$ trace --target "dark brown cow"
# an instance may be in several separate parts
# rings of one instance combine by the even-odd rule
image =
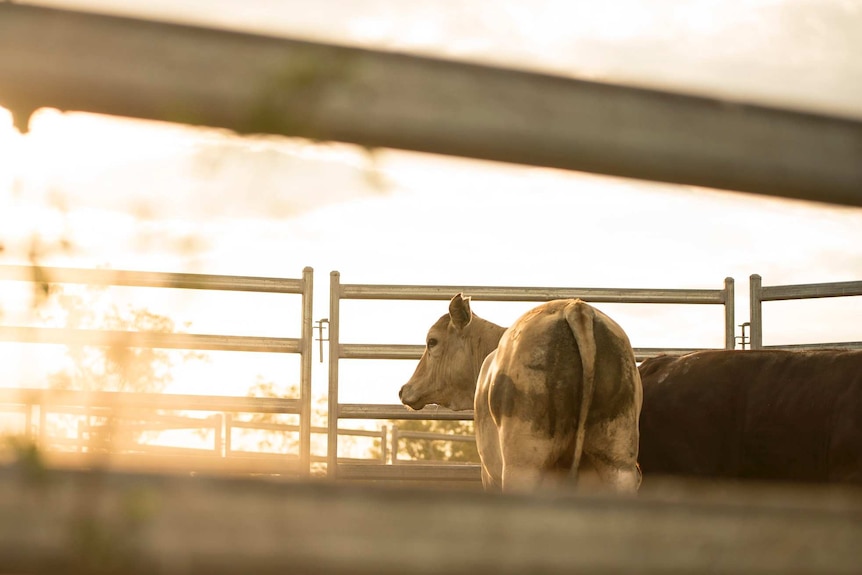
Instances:
[[[534,307],[506,329],[474,315],[468,299],[459,294],[450,301],[449,313],[441,317],[428,331],[426,349],[412,377],[398,394],[404,404],[416,410],[433,403],[457,410],[474,408],[477,444],[481,458],[483,484],[487,490],[531,490],[541,485],[560,485],[577,478],[582,458],[605,486],[619,492],[636,493],[641,479],[637,466],[638,440],[638,415],[641,404],[641,388],[633,351],[625,332],[605,314],[578,299],[556,300]]]
[[[645,479],[660,474],[694,476],[705,478],[817,482],[843,482],[862,483],[862,351],[723,350],[698,352],[678,357],[664,356],[644,361],[639,367],[644,393],[640,423],[641,437],[639,460]]]

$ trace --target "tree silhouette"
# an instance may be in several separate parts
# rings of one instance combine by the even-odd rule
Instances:
[[[397,456],[402,459],[479,463],[478,451],[474,441],[435,439],[400,437],[397,453],[393,452],[393,458]],[[399,433],[409,431],[474,437],[474,427],[472,421],[413,420],[395,422]]]
[[[298,416],[266,413],[237,414],[238,421],[260,425],[261,427],[253,430],[253,446],[259,450],[285,452],[298,452],[299,443],[298,426]],[[327,448],[325,430],[328,407],[326,398],[322,396],[313,398],[311,412],[311,426],[321,431],[312,434],[311,447],[311,454],[322,459],[326,456]],[[379,439],[373,439],[370,445],[363,448],[359,443],[359,438],[342,432],[339,436],[339,454],[351,454],[358,457],[379,460],[382,453],[382,446]],[[284,389],[280,389],[272,382],[260,378],[248,391],[248,397],[299,397],[299,392],[296,385]],[[312,464],[312,472],[321,471],[323,466]]]
[[[73,343],[66,344],[66,366],[48,375],[49,388],[84,391],[163,392],[173,380],[173,369],[178,363],[205,358],[203,353],[188,351],[179,352],[153,348],[128,348],[121,339],[106,346],[96,346]],[[47,299],[38,309],[38,316],[44,324],[74,329],[100,329],[122,331],[144,331],[164,333],[177,332],[175,322],[170,318],[142,308],[130,306],[123,309],[107,299],[106,289],[89,286],[73,292],[51,283]],[[89,413],[83,418],[91,434],[90,448],[108,450],[120,439],[138,441],[145,431],[130,432],[117,425],[116,413]],[[67,436],[74,433],[82,420],[80,415],[67,415],[51,419],[51,434]]]
[[[162,392],[173,380],[172,369],[177,363],[206,357],[199,352],[185,351],[178,354],[163,349],[126,347],[121,339],[106,346],[94,346],[72,343],[66,345],[67,366],[49,375],[49,386],[54,389],[147,392]],[[177,331],[174,321],[168,317],[151,312],[143,308],[129,307],[123,310],[115,304],[104,302],[104,289],[90,287],[79,293],[69,293],[61,287],[52,286],[49,304],[40,307],[39,316],[43,323],[63,326],[70,329],[100,329],[122,331],[143,331],[163,333],[172,333]]]

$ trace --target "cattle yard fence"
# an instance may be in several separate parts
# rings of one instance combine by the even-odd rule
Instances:
[[[51,284],[82,284],[94,286],[117,286],[234,291],[299,295],[301,300],[300,337],[270,337],[129,331],[0,325],[0,341],[21,343],[105,346],[299,354],[299,398],[261,397],[234,397],[98,391],[78,392],[67,390],[23,389],[0,389],[0,401],[7,409],[24,414],[26,432],[30,434],[35,417],[40,422],[39,433],[44,438],[48,414],[52,412],[81,413],[93,417],[110,413],[114,417],[130,417],[137,411],[148,410],[147,422],[138,425],[155,425],[165,411],[221,412],[219,416],[205,425],[213,428],[214,438],[213,454],[230,455],[230,431],[239,425],[229,417],[231,413],[262,413],[298,416],[298,452],[294,455],[284,455],[267,464],[266,468],[301,475],[309,474],[311,459],[311,369],[312,347],[313,271],[311,267],[304,268],[301,279],[109,270],[95,270],[30,266],[0,266],[0,280],[32,282],[46,292]],[[170,457],[159,457],[160,462],[171,467],[190,466],[191,459],[178,457],[169,465]],[[222,469],[239,459],[235,457],[228,460],[202,460],[200,464]],[[194,422],[162,419],[161,426],[188,427]],[[79,454],[53,454],[59,458],[80,462]],[[95,431],[84,426],[81,431],[89,436]],[[111,457],[111,464],[119,463],[124,458]],[[200,420],[195,427],[202,429]]]
[[[760,275],[753,273],[750,277],[750,340],[752,349],[776,348],[802,350],[829,349],[862,349],[862,341],[846,342],[763,346],[763,329],[762,308],[763,302],[858,296],[862,296],[862,281],[856,281],[804,284],[764,286]]]
[[[32,282],[43,287],[53,283],[285,293],[302,295],[302,315],[299,338],[283,338],[10,326],[0,326],[0,342],[106,345],[201,350],[258,351],[301,354],[299,398],[266,398],[72,390],[0,388],[0,411],[22,415],[26,434],[45,446],[57,447],[46,452],[50,463],[62,467],[86,466],[98,460],[93,456],[114,422],[122,420],[124,432],[187,429],[207,434],[212,446],[201,449],[168,447],[129,440],[123,446],[115,433],[111,464],[126,469],[146,469],[150,462],[163,469],[235,473],[250,472],[283,475],[308,475],[313,464],[325,464],[329,478],[366,480],[479,481],[479,469],[475,463],[415,462],[399,458],[399,442],[405,440],[470,441],[473,437],[399,429],[394,423],[369,430],[341,428],[339,420],[472,420],[472,411],[454,412],[438,407],[412,411],[399,404],[339,403],[339,360],[352,359],[419,360],[423,345],[340,342],[342,300],[423,301],[447,300],[460,291],[477,301],[540,302],[575,296],[593,303],[712,304],[724,305],[724,348],[734,348],[734,280],[726,277],[723,289],[645,289],[341,284],[339,271],[330,273],[328,426],[310,427],[312,323],[312,268],[305,268],[301,279],[271,278],[16,266],[0,266],[0,280]],[[762,302],[862,295],[862,281],[774,286],[763,286],[759,274],[750,276],[750,348],[762,349]],[[233,449],[234,432],[244,429],[289,434],[298,437],[298,455],[271,454]],[[381,451],[372,458],[339,456],[338,437],[370,437],[378,442]],[[47,437],[48,419],[53,412],[82,415],[75,438]],[[299,425],[248,420],[236,414],[274,414],[299,416]],[[699,348],[638,348],[634,348],[638,361],[661,354],[684,354]],[[783,349],[862,348],[862,342],[764,346]],[[326,455],[311,455],[311,435],[326,435]]]
[[[223,475],[240,475],[303,476],[309,474],[308,466],[296,456],[235,446],[234,431],[245,430],[254,433],[267,432],[278,437],[302,435],[305,426],[238,418],[238,414],[296,414],[295,400],[287,398],[236,397],[124,392],[86,392],[69,390],[0,388],[0,412],[20,415],[24,420],[24,438],[39,447],[43,463],[53,468],[77,469],[109,466],[116,469]],[[337,429],[339,437],[375,439],[380,447],[378,464],[389,462],[389,445],[397,445],[397,432],[393,428],[391,440],[388,425],[375,430]],[[171,446],[143,434],[186,430],[205,435],[200,442],[210,447]],[[75,436],[53,432],[50,418],[63,415],[75,416]],[[309,433],[327,439],[328,427],[312,426]],[[326,463],[326,456],[310,453],[310,465]]]
[[[12,111],[15,124],[25,132],[33,110],[50,107],[229,129],[239,133],[276,134],[558,168],[858,206],[862,206],[862,121],[763,106],[721,98],[708,98],[455,62],[230,31],[2,2],[0,6],[0,105]],[[644,493],[634,500],[474,497],[452,492],[434,496],[302,483],[222,482],[112,474],[105,477],[58,473],[47,483],[12,469],[0,469],[0,572],[40,573],[82,566],[82,543],[96,544],[98,553],[131,572],[164,573],[264,572],[399,573],[419,560],[425,573],[525,573],[605,572],[848,573],[858,572],[861,502],[856,491],[723,486],[719,489],[674,488],[663,498]],[[128,341],[150,345],[213,345],[216,340],[179,335],[135,335]],[[19,329],[2,337],[30,341],[35,332]],[[416,357],[410,350],[389,352],[396,360]],[[311,344],[310,325],[303,324],[301,342]],[[334,362],[335,374],[340,356],[336,332]],[[42,335],[63,344],[62,332]],[[361,346],[345,350],[362,358]],[[282,352],[297,345],[286,340]]]
[[[724,349],[733,349],[735,344],[734,279],[727,277],[722,289],[675,289],[528,287],[411,285],[351,284],[341,282],[340,272],[334,270],[330,275],[329,351],[329,390],[328,397],[330,432],[327,471],[329,478],[375,480],[379,479],[476,481],[480,476],[478,464],[449,463],[430,466],[373,466],[351,463],[338,463],[338,449],[334,422],[344,419],[383,420],[472,420],[472,411],[452,411],[438,406],[413,411],[400,404],[352,404],[339,402],[339,362],[346,359],[417,360],[421,357],[424,345],[342,342],[340,338],[341,322],[341,302],[345,300],[423,301],[448,300],[456,293],[462,292],[477,301],[516,302],[546,302],[554,299],[577,298],[593,303],[663,304],[695,304],[722,305],[724,309]],[[685,354],[697,348],[634,348],[638,361],[661,354]]]

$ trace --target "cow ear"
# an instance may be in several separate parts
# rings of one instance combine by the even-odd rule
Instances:
[[[464,297],[462,293],[459,293],[452,298],[449,307],[450,318],[452,322],[458,329],[462,329],[468,325],[472,319],[472,314],[470,306],[470,297]]]

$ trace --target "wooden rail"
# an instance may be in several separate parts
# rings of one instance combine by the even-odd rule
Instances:
[[[464,63],[175,24],[68,11],[0,2],[0,104],[12,110],[18,126],[25,130],[30,112],[45,106],[230,129],[240,133],[267,133],[461,156],[862,206],[862,121],[748,104],[743,102],[658,91]]]
[[[30,574],[54,572],[172,575],[258,573],[467,575],[543,573],[665,574],[686,573],[830,575],[858,573],[862,556],[862,493],[857,489],[656,483],[635,497],[546,493],[534,496],[498,495],[470,492],[303,482],[280,483],[252,480],[41,471],[33,467],[0,469],[0,573]]]

